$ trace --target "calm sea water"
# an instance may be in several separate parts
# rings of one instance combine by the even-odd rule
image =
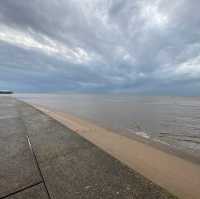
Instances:
[[[131,136],[135,134],[143,137],[149,139],[192,153],[200,157],[200,97],[150,97],[142,96],[120,95],[109,95],[77,94],[29,94],[17,95],[22,99],[29,102],[45,106],[52,110],[65,112],[93,122],[102,127],[113,130],[118,133]]]

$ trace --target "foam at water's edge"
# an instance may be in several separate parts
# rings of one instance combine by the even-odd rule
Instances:
[[[146,133],[142,131],[135,131],[131,129],[127,129],[127,131],[136,135],[142,137],[146,139],[150,139],[150,135],[149,135]]]

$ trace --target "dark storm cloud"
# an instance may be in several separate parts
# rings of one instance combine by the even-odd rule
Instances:
[[[63,0],[34,0],[30,1],[24,0],[6,0],[0,2],[0,82],[3,87],[7,86],[19,90],[31,89],[35,91],[40,90],[53,91],[57,90],[98,91],[115,91],[160,92],[164,90],[180,93],[179,90],[184,90],[193,86],[192,93],[200,94],[199,84],[200,74],[200,15],[198,10],[200,6],[200,1],[196,0],[187,1],[183,0],[174,1],[170,0],[86,0],[82,1],[74,0],[67,1]]]

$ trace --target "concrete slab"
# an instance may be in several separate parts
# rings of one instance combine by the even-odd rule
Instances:
[[[132,170],[97,147],[70,130],[63,126],[61,124],[38,111],[22,103],[18,105],[18,106],[21,111],[22,117],[27,128],[28,133],[43,176],[51,197],[57,199],[64,199],[68,198],[73,199],[78,199],[82,198],[91,199],[107,199],[120,198],[149,199],[153,199],[157,198],[162,199],[171,199],[176,198],[163,189],[153,183],[136,172]]]
[[[0,198],[31,185],[41,181],[41,178],[37,169],[31,152],[29,148],[26,136],[26,130],[23,124],[19,118],[11,119],[0,119]],[[16,110],[11,110],[12,112],[17,114]]]
[[[50,161],[46,164],[41,165],[41,169],[49,191],[52,198],[56,198],[63,199],[67,198],[74,199],[84,198],[87,199],[115,199],[129,198],[140,199],[150,199],[161,198],[163,199],[176,198],[171,195],[162,189],[129,168],[122,164],[118,161],[102,151],[95,147],[87,149],[83,149],[75,151],[65,156],[61,156],[54,159]]]
[[[17,117],[17,113],[15,109],[12,107],[5,107],[7,108],[3,107],[5,108],[0,107],[0,111],[1,109],[0,114],[0,119],[9,118]]]
[[[21,192],[15,194],[11,196],[7,197],[7,199],[48,199],[48,196],[43,185],[44,184],[40,184],[25,190]]]
[[[0,119],[11,117],[17,117],[16,105],[17,101],[13,98],[9,97],[4,97],[0,96]]]
[[[21,128],[21,124],[22,126],[21,122],[22,122],[20,118],[18,117],[13,118],[11,117],[7,117],[9,118],[4,117],[2,120],[0,117],[0,139],[2,139],[12,135],[21,135],[23,133],[25,136],[25,130],[23,128],[25,127]]]
[[[23,119],[27,129],[31,142],[32,146],[37,157],[38,162],[41,164],[53,159],[62,155],[65,155],[70,153],[77,149],[91,148],[91,144],[86,140],[83,140],[79,135],[75,134],[70,130],[65,127],[56,121],[52,119],[46,115],[39,113],[35,108],[33,111],[32,109],[31,117],[28,116],[26,111],[22,111],[22,114],[26,113],[27,114],[22,116],[22,120]]]

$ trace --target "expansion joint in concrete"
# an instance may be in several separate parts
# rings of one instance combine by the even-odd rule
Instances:
[[[8,194],[2,197],[0,197],[0,199],[4,199],[14,195],[18,193],[22,192],[33,187],[43,183],[43,181],[38,181],[40,182],[35,183],[23,188],[16,191]]]
[[[27,139],[29,147],[34,159],[35,163],[40,175],[45,188],[45,190],[47,194],[49,199],[51,199],[49,192],[47,187],[43,176],[38,162],[37,159],[37,158],[32,147],[30,139],[28,135],[27,134]]]

